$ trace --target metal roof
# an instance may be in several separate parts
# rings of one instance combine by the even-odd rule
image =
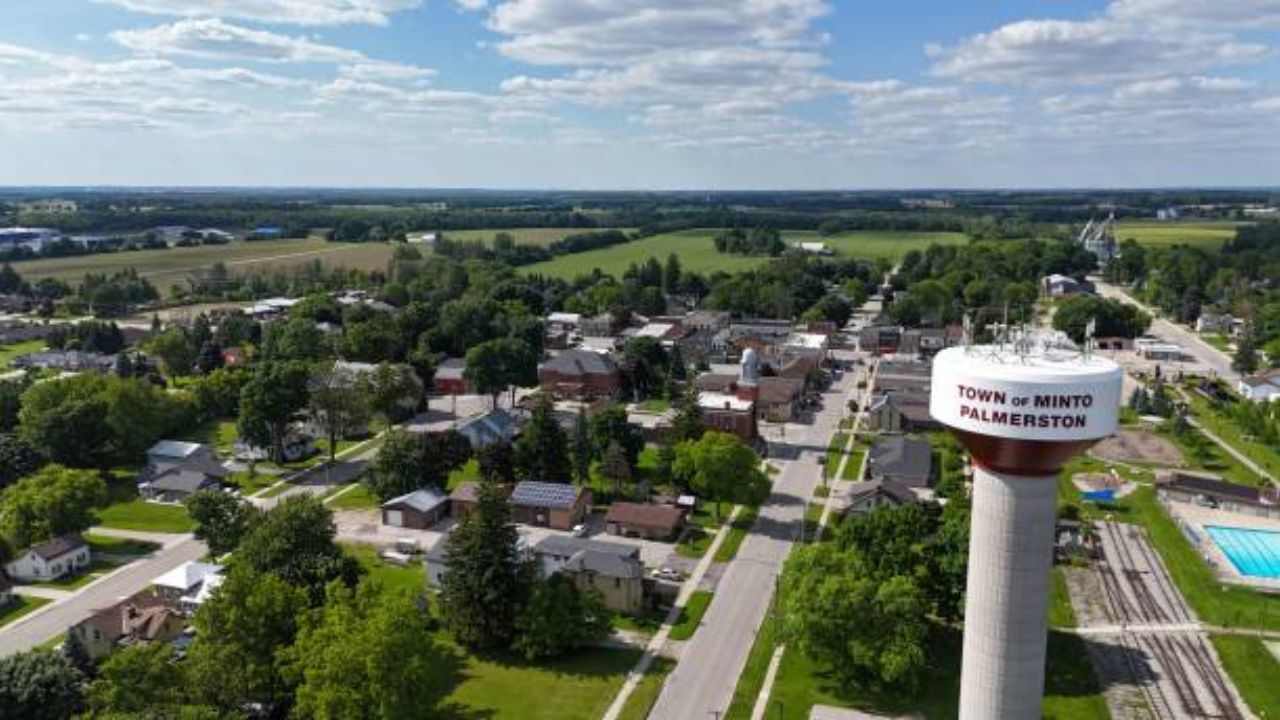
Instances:
[[[512,504],[557,509],[567,509],[574,506],[581,491],[579,487],[569,484],[526,481],[517,484],[510,497]]]
[[[390,508],[403,505],[419,512],[428,512],[447,502],[449,498],[434,488],[424,488],[389,500],[382,504],[382,508]]]

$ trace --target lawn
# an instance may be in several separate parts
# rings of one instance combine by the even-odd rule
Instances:
[[[463,483],[468,482],[478,482],[480,479],[480,474],[478,460],[473,458],[463,466],[451,472],[448,478],[446,490],[451,491]]]
[[[107,527],[126,530],[167,533],[185,533],[194,530],[195,524],[183,506],[152,503],[137,498],[127,501],[116,502],[97,511],[98,524]]]
[[[687,603],[682,609],[677,622],[673,625],[669,635],[669,639],[680,641],[690,639],[699,627],[702,619],[713,597],[713,593],[709,591],[696,591],[690,597]]]
[[[33,283],[45,277],[57,278],[74,285],[78,284],[86,273],[112,273],[131,268],[150,280],[164,296],[174,287],[186,285],[188,274],[222,262],[234,275],[294,268],[319,260],[327,266],[369,270],[385,270],[392,251],[391,244],[375,243],[344,244],[327,242],[319,238],[261,241],[249,243],[236,242],[226,245],[110,253],[73,257],[22,261],[13,263],[16,270],[27,280]]]
[[[281,479],[280,475],[266,473],[258,471],[252,475],[247,471],[232,472],[225,480],[238,487],[244,496],[251,496],[259,491],[272,485]]]
[[[386,591],[408,591],[416,595],[422,594],[425,590],[425,573],[422,563],[415,560],[404,566],[394,565],[386,562],[377,556],[377,548],[370,545],[350,543],[341,544],[345,552],[356,558],[367,574],[366,577],[378,581]]]
[[[0,346],[0,370],[4,370],[8,369],[14,359],[20,356],[40,351],[46,349],[46,343],[42,340],[32,340],[30,341],[15,343],[10,345]]]
[[[716,252],[713,239],[721,230],[713,229],[696,229],[652,236],[632,242],[598,250],[563,256],[550,261],[526,266],[524,272],[568,279],[588,273],[597,268],[618,278],[633,263],[641,263],[651,257],[662,261],[672,253],[679,255],[684,270],[699,272],[723,271],[733,273],[759,266],[769,261],[769,257],[752,257]],[[885,258],[894,262],[912,249],[923,250],[932,244],[963,244],[968,242],[967,236],[957,233],[927,233],[880,231],[861,231],[823,237],[812,231],[789,231],[782,234],[788,245],[804,241],[825,241],[837,254],[872,259]]]
[[[1137,221],[1118,222],[1115,232],[1116,239],[1120,242],[1131,239],[1144,246],[1155,247],[1183,244],[1201,247],[1207,250],[1216,251],[1228,240],[1234,238],[1237,222],[1211,222],[1197,221],[1175,222]]]
[[[357,483],[352,489],[348,490],[341,495],[326,503],[334,511],[344,510],[366,510],[378,508],[380,504],[379,499],[362,483]]]
[[[729,562],[733,560],[756,520],[759,510],[758,506],[744,506],[730,526],[725,537],[718,548],[713,559],[717,562]]]
[[[659,398],[654,398],[643,401],[637,404],[637,409],[642,412],[657,414],[663,413],[667,411],[671,408],[671,403],[667,400]]]
[[[1200,334],[1201,339],[1218,350],[1225,353],[1232,353],[1233,351],[1229,339],[1220,334],[1212,333]]]
[[[653,661],[640,682],[629,697],[619,716],[619,720],[646,720],[660,693],[667,676],[675,666],[674,662],[665,658],[658,658]]]
[[[1051,627],[1062,628],[1073,628],[1078,625],[1070,599],[1068,588],[1062,568],[1054,567],[1051,572],[1051,585],[1050,589],[1048,621]]]
[[[0,628],[5,626],[53,601],[48,599],[15,594],[12,602],[0,608]]]
[[[1193,416],[1206,428],[1246,457],[1273,475],[1280,475],[1280,449],[1265,444],[1247,435],[1231,417],[1221,412],[1196,392],[1189,392],[1185,394],[1189,398]]]
[[[676,552],[681,556],[693,559],[700,559],[705,555],[715,536],[715,530],[710,530],[697,526],[692,525],[687,528],[676,547]]]
[[[577,652],[566,658],[534,664],[508,657],[486,658],[459,654],[458,683],[430,716],[444,720],[477,720],[484,718],[519,720],[596,720],[604,714],[630,671],[639,659],[640,650],[595,648]]]
[[[1265,480],[1243,465],[1213,441],[1194,428],[1180,436],[1162,426],[1157,432],[1180,448],[1188,462],[1196,469],[1220,475],[1228,481],[1242,485],[1255,486],[1265,484]]]
[[[841,479],[851,481],[857,481],[861,479],[862,466],[865,450],[859,448],[852,451],[848,457]]]
[[[189,442],[203,443],[213,446],[220,456],[229,456],[233,451],[233,446],[238,437],[235,419],[218,418],[208,420],[179,438]]]
[[[611,621],[612,627],[616,630],[638,633],[648,636],[655,634],[665,620],[667,612],[659,610],[651,610],[640,616],[615,613]]]
[[[1227,635],[1213,635],[1211,640],[1227,672],[1255,716],[1266,718],[1280,718],[1280,672],[1280,664],[1260,639],[1254,637]]]
[[[151,554],[160,549],[160,544],[134,539],[113,537],[91,533],[83,535],[93,554],[102,553],[128,557],[139,557]]]
[[[845,448],[848,442],[849,437],[846,433],[838,432],[832,437],[824,459],[824,479],[828,479],[832,478],[839,468],[839,464]]]
[[[65,576],[61,578],[44,582],[32,583],[32,586],[57,590],[70,591],[78,590],[101,577],[107,572],[119,566],[118,564],[110,563],[98,558],[93,558],[89,566],[74,574]]]
[[[962,636],[959,630],[936,627],[928,644],[928,667],[916,691],[891,690],[879,691],[862,688],[843,689],[837,686],[835,676],[792,647],[784,653],[770,698],[768,719],[806,720],[814,704],[860,709],[870,712],[900,714],[915,713],[931,719],[957,717]],[[1049,642],[1043,717],[1058,720],[1102,719],[1110,717],[1082,641],[1073,635],[1051,632]],[[750,717],[773,646],[771,623],[765,623],[726,716],[727,720],[744,720]]]

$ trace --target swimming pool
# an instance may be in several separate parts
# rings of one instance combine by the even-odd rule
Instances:
[[[1280,532],[1217,526],[1207,526],[1205,529],[1234,565],[1241,575],[1253,577],[1280,578]]]

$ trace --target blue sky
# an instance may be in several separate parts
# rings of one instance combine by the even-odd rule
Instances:
[[[43,0],[0,6],[0,184],[260,185],[651,189],[1280,185],[1280,0],[1144,0],[1007,2],[790,0]]]

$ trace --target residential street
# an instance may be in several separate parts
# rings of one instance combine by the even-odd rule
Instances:
[[[791,452],[781,462],[775,449],[771,462],[781,466],[781,472],[751,532],[723,576],[701,626],[684,649],[680,663],[670,675],[649,717],[665,720],[705,720],[727,709],[757,632],[770,606],[776,577],[800,529],[805,507],[821,477],[822,467],[818,463],[845,412],[844,404],[858,373],[848,372],[824,397],[824,405],[811,426],[790,425],[786,434]]]
[[[87,618],[95,611],[107,607],[147,586],[153,579],[185,562],[199,559],[207,553],[204,544],[189,535],[170,536],[172,542],[152,556],[124,567],[97,581],[63,600],[51,604],[0,629],[0,657],[27,650],[65,632],[70,626]],[[148,534],[151,540],[159,536]]]
[[[1099,296],[1120,300],[1138,306],[1154,318],[1148,333],[1178,345],[1189,355],[1215,372],[1217,376],[1235,388],[1241,378],[1231,367],[1231,357],[1205,342],[1192,330],[1160,317],[1156,309],[1139,302],[1118,286],[1107,284],[1093,277]]]

